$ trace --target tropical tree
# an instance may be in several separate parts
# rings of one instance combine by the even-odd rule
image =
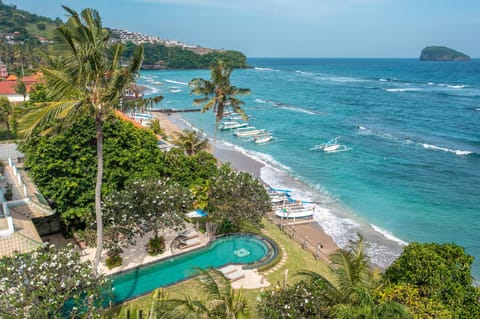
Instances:
[[[308,297],[309,302],[301,302],[290,306],[288,299],[284,299],[284,307],[295,309],[295,315],[300,317],[306,314],[310,316],[342,318],[408,318],[412,317],[406,308],[398,303],[387,300],[382,301],[376,298],[375,292],[379,285],[378,281],[374,280],[373,275],[368,266],[368,261],[364,251],[364,242],[363,237],[359,235],[359,239],[351,243],[345,250],[339,250],[331,256],[332,266],[332,277],[323,276],[317,273],[309,271],[304,271],[297,273],[307,278],[307,284],[303,286],[298,284],[293,288]],[[262,315],[275,311],[270,308],[262,307]],[[273,301],[269,299],[268,303],[275,305]],[[269,298],[277,298],[272,293]],[[319,311],[314,313],[311,311]]]
[[[434,302],[442,304],[453,314],[452,318],[480,318],[480,289],[473,286],[473,280],[471,274],[471,268],[473,261],[473,257],[465,253],[464,248],[452,243],[441,244],[435,243],[410,243],[404,250],[402,254],[385,272],[385,278],[386,282],[394,285],[403,284],[411,285],[418,290],[419,297],[430,299]]]
[[[159,135],[163,138],[166,138],[166,133],[161,126],[160,122],[161,121],[157,118],[151,120],[151,126],[150,128],[153,133],[157,135]]]
[[[188,156],[192,156],[199,152],[207,149],[209,144],[208,143],[208,138],[204,137],[202,132],[194,130],[185,129],[181,132],[176,132],[177,138],[174,143],[182,148]]]
[[[246,95],[250,93],[249,89],[235,87],[231,85],[230,78],[233,68],[221,60],[217,60],[210,66],[211,74],[211,79],[207,80],[200,78],[193,78],[188,85],[192,87],[192,93],[196,95],[202,95],[203,97],[194,99],[194,104],[204,104],[203,107],[202,112],[212,109],[215,113],[215,117],[216,121],[214,135],[214,146],[216,142],[217,130],[220,122],[223,118],[229,107],[236,113],[241,114],[245,119],[249,118],[241,107],[245,103],[235,97],[238,95]]]
[[[18,78],[15,85],[14,89],[16,93],[22,95],[25,103],[26,100],[27,92],[27,88],[24,82],[19,78]]]
[[[105,231],[104,242],[104,247],[108,250],[107,253],[106,264],[110,269],[121,265],[123,261],[120,255],[123,251],[123,249],[135,244],[136,243],[135,239],[139,231],[137,225],[139,218],[138,214],[132,214],[129,208],[132,204],[126,200],[122,192],[114,192],[104,197],[102,204],[103,207],[102,211],[104,215],[104,227]]]
[[[80,15],[75,11],[63,5],[69,16],[68,22],[57,28],[57,51],[49,59],[48,66],[42,68],[46,82],[46,87],[51,98],[55,101],[30,107],[22,120],[27,133],[31,134],[34,129],[41,128],[48,132],[52,132],[52,127],[66,127],[76,118],[87,114],[94,118],[96,131],[97,161],[97,173],[95,191],[95,210],[97,230],[97,246],[94,265],[96,269],[100,260],[103,242],[103,225],[101,207],[101,197],[103,170],[103,124],[112,114],[113,109],[119,106],[119,99],[124,93],[124,89],[132,82],[134,74],[139,70],[143,56],[143,50],[140,46],[133,56],[130,64],[126,67],[121,66],[122,44],[110,44],[110,32],[103,28],[99,13],[92,9],[84,9]]]
[[[120,196],[116,198],[117,202],[123,202],[118,209],[122,210],[127,215],[133,216],[136,221],[136,225],[141,225],[138,228],[138,233],[142,234],[147,231],[152,231],[154,236],[149,242],[149,253],[155,255],[163,251],[163,241],[160,236],[160,232],[164,229],[169,228],[178,228],[182,227],[184,221],[183,216],[192,206],[191,192],[177,183],[172,182],[167,179],[149,178],[137,180],[127,186]]]
[[[81,262],[79,253],[70,246],[59,250],[52,245],[47,245],[27,254],[18,254],[0,259],[0,313],[2,318],[76,318],[81,316],[87,318],[99,317],[103,302],[109,291],[110,285],[110,280],[102,275],[93,271],[91,262]]]
[[[198,280],[201,286],[208,296],[208,300],[197,300],[185,295],[183,300],[173,299],[169,301],[177,305],[173,312],[180,318],[195,318],[230,319],[239,319],[248,317],[248,308],[246,300],[242,295],[240,291],[233,290],[230,281],[219,271],[215,269],[209,270],[199,270]]]
[[[96,162],[96,143],[95,120],[87,115],[86,117],[77,119],[72,125],[53,136],[33,136],[28,140],[19,144],[19,148],[25,155],[25,165],[29,170],[30,175],[43,195],[50,200],[63,221],[68,227],[77,228],[83,228],[92,224],[95,195],[92,185],[95,184],[97,167]],[[136,179],[149,176],[159,176],[164,164],[161,160],[161,152],[157,146],[157,140],[149,131],[135,128],[131,123],[118,120],[104,122],[103,129],[103,152],[105,169],[103,173],[102,196],[124,189],[127,184]]]
[[[237,172],[227,165],[223,165],[216,176],[212,178],[209,188],[208,200],[210,213],[208,217],[220,223],[219,233],[240,231],[244,223],[259,225],[263,216],[272,209],[270,199],[264,187],[250,174],[243,172]]]
[[[11,126],[14,122],[15,112],[13,104],[5,97],[4,96],[0,96],[0,123],[1,123],[5,124],[7,131],[7,138],[10,139],[11,137]]]

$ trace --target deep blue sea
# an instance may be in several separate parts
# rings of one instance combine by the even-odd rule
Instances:
[[[240,99],[245,101],[244,110],[251,116],[250,125],[269,130],[276,139],[274,143],[261,145],[235,138],[231,133],[218,132],[218,140],[268,164],[261,172],[262,178],[274,187],[292,188],[299,198],[315,200],[320,203],[315,218],[342,248],[359,232],[365,236],[368,243],[367,251],[373,262],[384,267],[391,263],[407,242],[454,242],[466,248],[467,252],[476,257],[473,273],[476,278],[480,278],[480,60],[476,59],[468,62],[423,62],[413,59],[287,59],[253,58],[247,61],[254,68],[233,71],[231,80],[234,85],[250,89],[252,93]],[[187,83],[194,77],[210,78],[209,70],[169,70],[165,71],[143,71],[139,82],[149,87],[149,94],[161,94],[165,98],[157,107],[182,109],[194,107]],[[214,115],[209,113],[185,113],[180,116],[191,125],[213,137]],[[309,150],[314,146],[334,138],[350,149],[344,152],[330,153]]]

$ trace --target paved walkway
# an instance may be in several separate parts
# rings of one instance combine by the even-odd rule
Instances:
[[[284,266],[288,257],[286,249],[281,245],[277,243],[282,253],[282,256],[280,261],[273,267],[264,272],[264,275],[269,275],[277,271],[282,267]],[[273,237],[264,229],[262,229],[262,233],[270,237]]]

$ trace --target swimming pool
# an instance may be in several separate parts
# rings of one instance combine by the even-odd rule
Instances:
[[[216,268],[229,264],[249,264],[257,262],[266,257],[271,251],[269,247],[261,237],[247,234],[238,234],[221,237],[214,241],[206,247],[164,260],[143,266],[112,276],[114,292],[113,303],[120,303],[147,293],[155,289],[173,284],[186,279],[192,277],[197,268],[205,269],[213,267]]]

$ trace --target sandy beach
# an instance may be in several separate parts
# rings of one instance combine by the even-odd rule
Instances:
[[[229,147],[228,147],[217,141],[213,154],[221,162],[226,163],[230,163],[232,167],[239,171],[248,172],[265,184],[265,181],[262,181],[260,173],[265,164]],[[307,238],[310,247],[312,251],[316,251],[316,247],[320,246],[321,256],[324,259],[339,248],[330,236],[326,234],[320,225],[313,221],[312,223],[296,225],[294,226],[295,236],[297,240],[301,240]],[[160,120],[161,127],[165,130],[167,135],[173,136],[176,131],[180,131],[186,127],[182,127],[182,122],[174,115],[167,115],[166,113],[154,112],[155,116]]]

